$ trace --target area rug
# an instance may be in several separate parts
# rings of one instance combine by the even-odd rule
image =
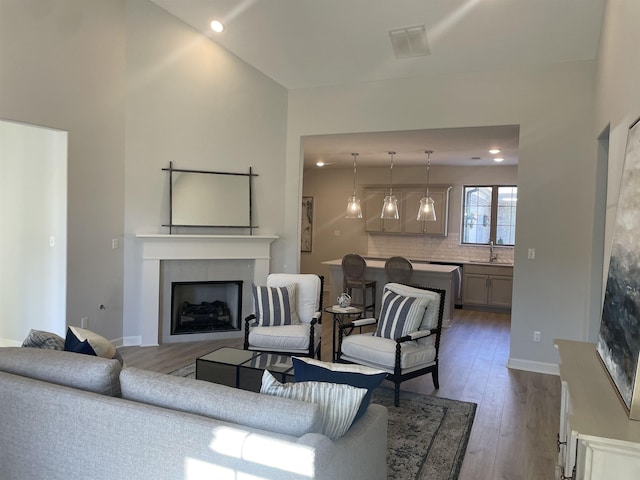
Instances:
[[[458,477],[466,449],[476,409],[476,404],[401,391],[400,406],[396,408],[393,403],[393,389],[380,387],[374,391],[372,402],[388,406],[388,428],[387,479],[399,480],[454,480]],[[172,375],[195,378],[195,364],[191,364],[170,373]]]

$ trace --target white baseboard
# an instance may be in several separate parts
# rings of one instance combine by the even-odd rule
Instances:
[[[0,339],[0,347],[21,347],[22,343],[22,342],[9,339],[1,338]]]
[[[117,346],[140,346],[142,343],[142,337],[140,336],[132,336],[128,337],[124,337],[120,339],[119,340],[120,344]]]
[[[538,373],[555,375],[559,375],[559,366],[556,364],[532,361],[523,359],[509,358],[507,363],[507,367],[512,369],[528,371]]]

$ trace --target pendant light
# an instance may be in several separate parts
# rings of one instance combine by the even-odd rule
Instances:
[[[393,156],[397,153],[393,151],[388,152],[391,157],[390,182],[390,191],[389,195],[385,196],[381,216],[382,219],[399,219],[399,214],[398,209],[397,198],[393,194],[393,175],[392,177],[394,163],[393,162]]]
[[[436,215],[434,205],[434,201],[429,195],[429,182],[430,160],[430,155],[434,152],[431,150],[426,150],[425,152],[427,155],[426,183],[426,187],[425,196],[420,200],[420,204],[418,213],[417,218],[418,221],[436,221]]]
[[[360,203],[360,199],[356,195],[356,170],[357,172],[356,164],[358,153],[350,153],[353,157],[353,194],[349,197],[347,207],[346,218],[362,218],[362,212]]]

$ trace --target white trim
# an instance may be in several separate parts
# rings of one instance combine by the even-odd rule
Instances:
[[[141,345],[142,341],[142,337],[140,336],[127,336],[129,337],[124,337],[123,336],[121,345],[117,345],[120,346],[137,346]]]
[[[507,367],[511,369],[521,370],[544,374],[559,375],[559,366],[556,364],[533,361],[521,359],[512,358],[510,357],[507,363]]]

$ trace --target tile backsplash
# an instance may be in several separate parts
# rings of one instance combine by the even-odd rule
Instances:
[[[373,234],[368,234],[368,249],[367,256],[386,258],[392,256],[401,256],[414,260],[448,261],[452,262],[479,261],[489,261],[489,246],[469,246],[461,245],[459,241],[459,233],[450,233],[445,237],[432,237],[415,235]],[[513,263],[514,255],[514,248],[497,246],[494,251],[497,255],[497,263]]]

